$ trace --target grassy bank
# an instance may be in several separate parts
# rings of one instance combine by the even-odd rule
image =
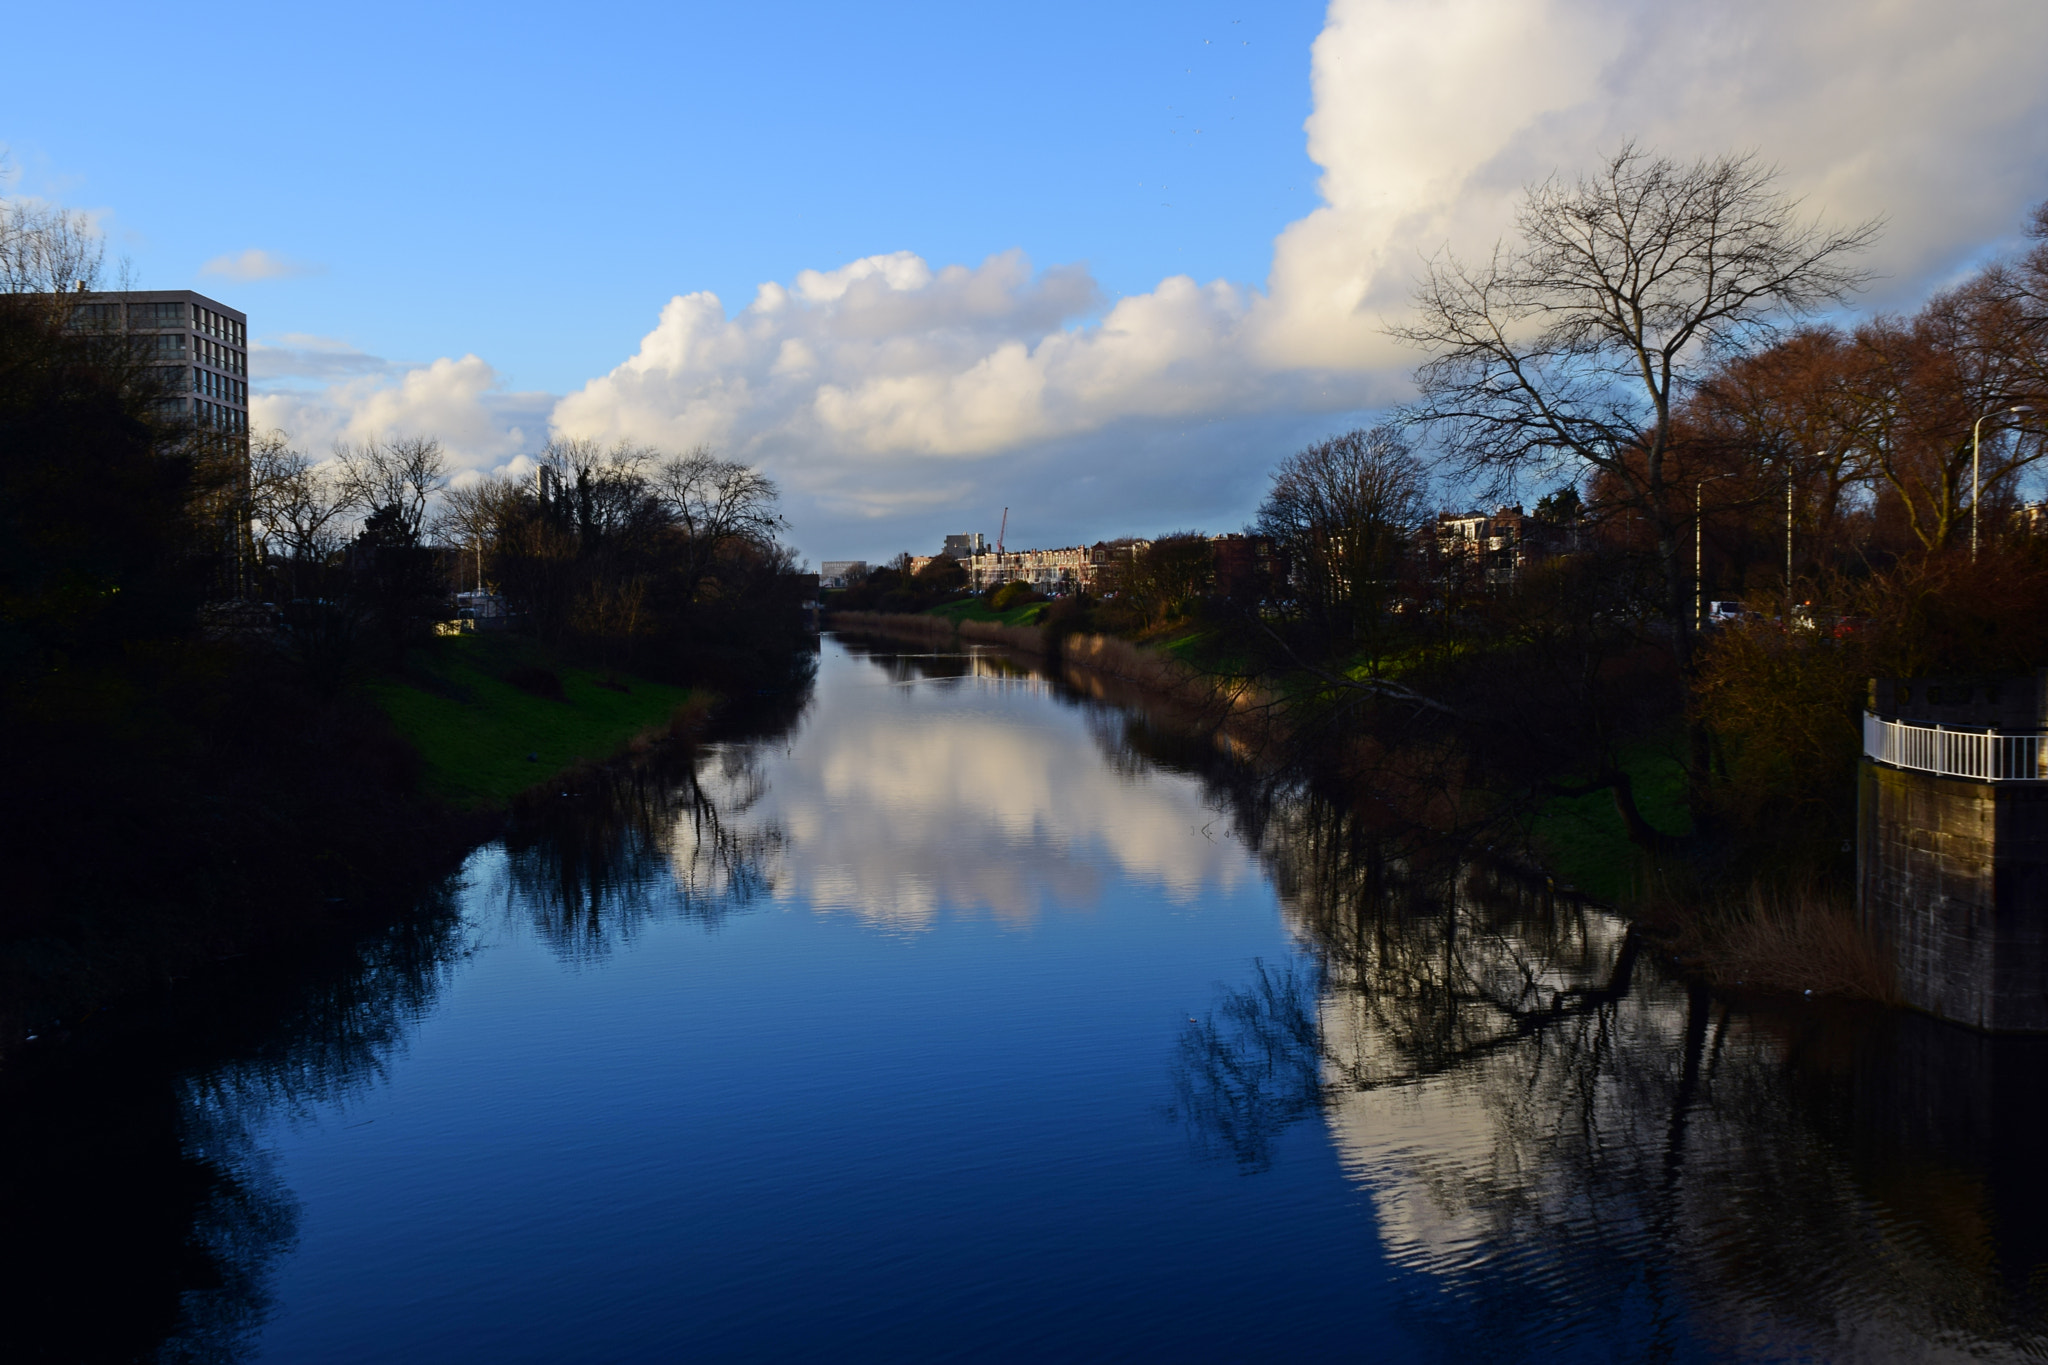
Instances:
[[[942,618],[956,623],[970,621],[1011,626],[1036,626],[1049,608],[1046,602],[1029,603],[1013,607],[1007,611],[998,612],[990,608],[985,600],[977,596],[934,606],[923,614]]]
[[[368,684],[366,690],[421,759],[421,788],[435,799],[468,809],[502,806],[519,792],[564,769],[613,755],[641,732],[666,725],[681,711],[705,706],[706,693],[623,674],[559,665],[546,658],[532,640],[502,633],[444,637],[408,655],[403,671]]]
[[[1558,880],[1589,896],[1617,905],[1633,902],[1649,892],[1647,853],[1631,841],[1611,792],[1601,791],[1578,797],[1553,797],[1534,810],[1526,828],[1544,866]],[[1621,767],[1628,772],[1639,811],[1653,828],[1681,837],[1690,832],[1684,766],[1669,745],[1639,744],[1620,754]]]

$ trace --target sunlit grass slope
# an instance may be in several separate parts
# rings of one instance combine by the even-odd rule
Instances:
[[[408,655],[405,671],[369,684],[368,690],[402,734],[422,755],[426,790],[441,799],[466,807],[497,805],[574,763],[607,758],[644,730],[661,725],[698,695],[691,689],[651,682],[636,677],[557,665],[546,659],[532,641],[516,636],[491,634],[442,638]],[[562,700],[516,686],[509,677],[551,672],[561,682]]]
[[[929,609],[927,614],[942,617],[955,622],[966,620],[996,623],[1014,626],[1035,625],[1048,608],[1045,602],[1029,603],[1014,607],[1006,612],[994,612],[982,598],[968,598],[953,602],[944,603]]]

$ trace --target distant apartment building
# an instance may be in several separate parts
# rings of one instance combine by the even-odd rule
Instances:
[[[159,373],[167,393],[163,401],[175,415],[191,421],[197,429],[248,438],[248,343],[246,314],[192,291],[126,291],[115,293],[81,293],[70,297],[69,325],[72,330],[124,334],[133,339],[143,361]]]
[[[865,579],[868,573],[868,565],[863,561],[824,561],[820,568],[821,587],[827,589],[842,589],[851,587]]]
[[[1436,522],[1434,547],[1439,576],[1461,577],[1469,583],[1491,587],[1511,586],[1532,565],[1575,548],[1576,530],[1527,515],[1520,506],[1503,506],[1492,512],[1441,513]]]
[[[977,534],[948,536],[939,555],[910,557],[909,572],[917,573],[942,555],[949,555],[967,571],[969,589],[980,593],[1019,580],[1048,595],[1112,591],[1122,569],[1136,562],[1153,544],[1143,538],[1125,538],[1086,545],[998,551]],[[1266,538],[1232,533],[1208,538],[1215,560],[1215,591],[1234,600],[1259,601],[1286,593],[1289,571],[1286,557]]]
[[[1094,575],[1088,546],[1004,551],[987,550],[965,562],[971,586],[978,591],[1016,581],[1028,582],[1037,590],[1051,595],[1083,590],[1092,585]]]

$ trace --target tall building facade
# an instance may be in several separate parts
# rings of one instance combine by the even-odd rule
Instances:
[[[70,297],[69,325],[73,330],[124,333],[134,338],[143,358],[165,382],[166,402],[199,430],[248,437],[248,348],[246,315],[194,291],[126,291],[117,293],[81,293]]]
[[[246,314],[192,291],[122,291],[67,294],[62,297],[70,330],[123,338],[135,360],[150,368],[161,383],[157,399],[166,419],[199,433],[204,448],[231,461],[231,477],[205,513],[215,519],[221,557],[211,593],[217,604],[256,596],[263,577],[251,535],[249,496],[248,338]]]

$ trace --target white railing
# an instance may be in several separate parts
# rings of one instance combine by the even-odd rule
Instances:
[[[1986,781],[2025,781],[2048,780],[2048,734],[2008,734],[1888,721],[1866,712],[1864,720],[1865,754],[1871,759],[1895,767]]]

